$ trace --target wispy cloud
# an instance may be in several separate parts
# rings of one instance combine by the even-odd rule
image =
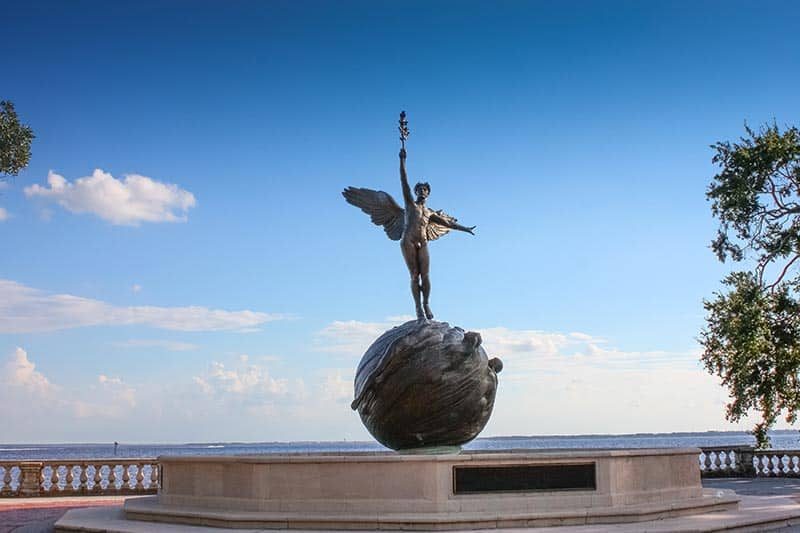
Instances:
[[[178,352],[198,350],[199,346],[195,344],[178,341],[155,339],[130,339],[130,340],[113,343],[117,346],[125,348],[159,348],[169,351]]]
[[[100,373],[97,377],[97,386],[92,388],[92,392],[106,400],[104,402],[90,401],[78,398],[72,399],[71,407],[75,417],[79,419],[106,418],[124,418],[137,404],[137,392],[135,388],[127,384],[120,377],[110,377]]]
[[[323,380],[320,389],[322,399],[328,401],[336,403],[348,403],[353,400],[354,393],[353,370],[331,369],[325,370]]]
[[[337,353],[345,355],[361,355],[377,337],[390,328],[413,318],[409,316],[399,316],[395,317],[389,317],[383,322],[366,322],[353,320],[345,321],[334,321],[317,333],[315,337],[315,346],[317,350]]]
[[[10,214],[8,212],[5,208],[0,207],[0,222],[4,222],[10,218]]]
[[[50,331],[90,326],[109,326],[144,325],[162,329],[184,331],[212,331],[239,330],[286,318],[284,315],[259,312],[247,310],[237,311],[218,310],[199,306],[173,307],[145,306],[117,306],[98,300],[66,294],[52,294],[8,280],[0,280],[0,333],[24,333]]]
[[[188,210],[197,204],[193,194],[173,184],[163,183],[142,175],[134,174],[125,175],[122,181],[99,169],[95,169],[91,176],[82,177],[70,182],[62,176],[52,171],[48,172],[47,187],[36,184],[24,188],[25,195],[30,198],[39,198],[56,203],[71,212],[77,214],[88,213],[93,214],[115,225],[127,225],[136,226],[143,222],[186,222]]]

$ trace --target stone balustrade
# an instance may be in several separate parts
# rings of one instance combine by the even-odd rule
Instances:
[[[156,493],[159,486],[160,469],[157,460],[152,458],[123,459],[20,461],[0,461],[0,498],[9,497],[152,494]],[[732,446],[728,447],[704,447],[698,458],[702,477],[800,477],[800,450],[757,450],[749,446]]]
[[[159,469],[158,462],[151,458],[126,459],[21,461],[0,461],[0,497],[74,496],[87,495],[108,495],[155,494],[159,483]]]
[[[752,447],[723,447],[704,448],[699,458],[701,473],[704,477],[732,476],[753,477],[800,477],[800,450],[756,450]]]
[[[747,477],[751,477],[755,475],[755,471],[753,467],[753,458],[754,448],[747,446],[724,447],[703,448],[699,456],[699,465],[702,477],[732,477],[736,476]]]

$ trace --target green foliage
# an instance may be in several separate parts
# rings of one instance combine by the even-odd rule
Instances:
[[[701,334],[701,343],[704,347],[703,361],[708,371],[721,377],[723,384],[728,387],[732,400],[727,407],[726,417],[732,421],[737,421],[751,410],[761,411],[762,419],[753,430],[759,447],[765,447],[768,443],[767,430],[774,424],[780,412],[785,410],[788,422],[795,423],[800,405],[800,383],[797,378],[800,367],[800,305],[788,292],[787,288],[767,292],[750,272],[735,272],[723,281],[730,290],[727,294],[717,294],[714,302],[704,302],[708,313],[707,327]]]
[[[720,377],[733,398],[727,407],[726,417],[736,422],[751,411],[760,411],[762,419],[753,430],[759,447],[768,447],[767,431],[783,411],[789,423],[795,423],[800,407],[800,304],[798,297],[800,278],[796,270],[800,256],[800,131],[793,127],[781,132],[776,124],[764,126],[758,133],[746,127],[747,136],[734,143],[721,142],[711,146],[717,151],[712,161],[722,168],[708,188],[707,197],[712,203],[712,212],[721,224],[711,247],[720,260],[744,261],[751,266],[749,271],[732,273],[723,281],[728,291],[716,293],[713,301],[705,301],[707,327],[701,332],[700,341],[704,348],[703,361],[708,371]]]
[[[28,126],[20,123],[13,104],[8,101],[0,101],[0,174],[5,174],[15,176],[28,165],[30,157],[30,148],[34,135],[32,129]]]

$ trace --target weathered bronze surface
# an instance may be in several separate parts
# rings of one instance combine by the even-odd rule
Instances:
[[[351,405],[359,414],[366,427],[377,440],[389,448],[398,449],[453,445],[460,445],[474,439],[487,423],[492,411],[498,382],[497,374],[502,366],[498,359],[489,360],[481,344],[481,335],[437,321],[418,320],[407,322],[386,332],[371,345],[360,362],[355,379],[355,399]]]
[[[400,116],[400,175],[405,207],[401,208],[388,193],[369,189],[349,187],[342,192],[346,200],[369,214],[373,223],[382,227],[390,239],[401,241],[401,249],[410,274],[417,319],[387,331],[370,346],[360,362],[355,379],[355,399],[351,405],[372,435],[385,446],[398,450],[414,450],[418,453],[452,453],[452,449],[475,438],[487,423],[492,411],[502,362],[496,358],[489,360],[481,344],[481,335],[434,321],[429,302],[430,291],[428,243],[453,230],[473,233],[474,227],[459,226],[456,219],[440,211],[433,211],[425,205],[431,187],[426,183],[419,183],[414,187],[415,199],[410,192],[405,166],[406,155],[405,144],[410,131],[403,111]]]
[[[430,185],[426,183],[417,183],[414,188],[415,199],[408,182],[405,166],[406,155],[405,142],[409,134],[405,113],[402,111],[399,128],[402,147],[399,154],[400,160],[400,176],[405,208],[401,208],[388,193],[364,188],[347,187],[342,193],[347,201],[369,215],[373,223],[382,227],[391,240],[400,240],[401,250],[411,277],[411,290],[415,305],[416,314],[419,319],[434,317],[429,304],[430,291],[428,242],[437,239],[452,230],[464,231],[474,235],[475,226],[467,227],[457,224],[457,219],[448,215],[442,211],[434,211],[425,205],[430,192]]]

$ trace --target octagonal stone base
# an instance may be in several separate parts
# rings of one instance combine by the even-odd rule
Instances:
[[[247,457],[159,457],[162,469],[161,486],[158,497],[131,499],[124,504],[127,519],[235,528],[367,529],[406,529],[435,530],[541,526],[640,521],[735,508],[739,499],[729,491],[702,491],[696,449],[653,449],[639,450],[531,451],[465,453],[449,455],[403,455],[391,453],[286,455]],[[464,477],[463,470],[472,468],[476,476]]]

